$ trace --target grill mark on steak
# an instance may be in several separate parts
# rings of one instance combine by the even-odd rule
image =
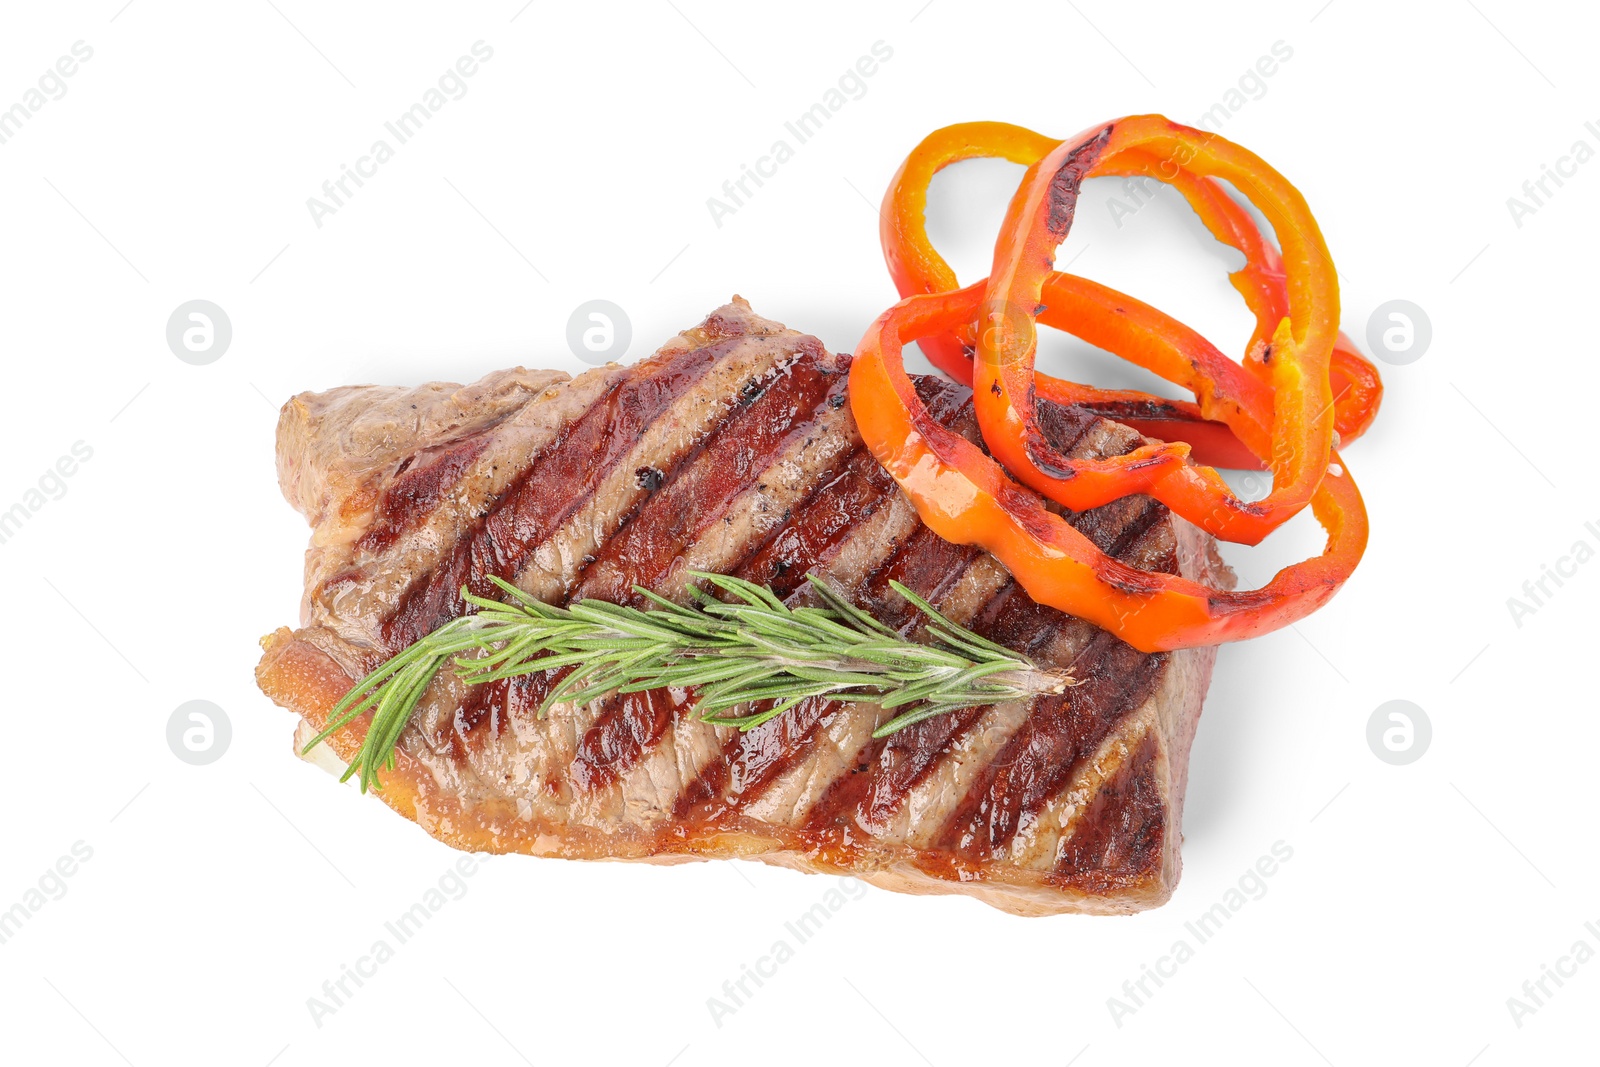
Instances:
[[[751,803],[789,766],[798,752],[807,747],[818,732],[844,705],[822,697],[810,697],[778,717],[747,731],[738,732],[730,739],[717,763],[721,770],[722,788],[708,798],[698,816],[685,812],[687,820],[698,823],[713,823]],[[684,790],[684,795],[689,796],[693,790]]]
[[[842,395],[846,382],[843,372],[816,347],[810,357],[778,368],[739,414],[723,423],[680,468],[681,473],[665,483],[607,543],[581,575],[572,599],[591,597],[622,603],[643,602],[631,589],[635,585],[654,586],[665,578],[688,545],[721,520],[729,505],[767,469],[784,448],[812,428],[831,395]],[[574,787],[591,790],[609,786],[665,735],[676,709],[670,701],[655,699],[653,694],[631,694],[607,701],[580,743],[571,771]]]
[[[832,557],[859,524],[873,515],[896,490],[893,480],[864,445],[858,444],[841,464],[837,476],[820,482],[795,508],[789,522],[777,526],[758,543],[748,545],[747,554],[735,574],[753,582],[769,585],[780,598],[788,597],[804,584],[805,573]],[[931,411],[945,424],[953,423],[970,409],[968,391],[939,379],[921,378],[916,387]]]
[[[778,595],[792,603],[807,595],[803,576],[833,556],[857,532],[860,523],[899,490],[864,446],[853,453],[842,475],[820,486],[802,505],[797,516],[757,550],[734,572],[745,579],[770,584]],[[794,763],[837,705],[832,701],[813,698],[754,730],[731,733],[719,754],[682,788],[674,808],[675,820],[704,823],[753,800]],[[879,559],[848,594],[859,602],[871,596],[874,603],[863,605],[897,628],[913,613],[910,605],[887,589],[888,578],[895,578],[934,603],[979,553],[947,543],[919,525],[908,540]],[[960,431],[976,435],[976,422],[968,391],[938,379],[920,378],[917,389],[934,414]],[[940,571],[933,559],[942,558],[949,567]]]
[[[988,708],[971,707],[928,718],[875,743],[877,747],[859,755],[846,775],[840,777],[807,815],[806,830],[819,834],[830,834],[845,842],[853,839],[855,825],[872,832],[884,826],[910,793],[946,755],[958,739],[972,729]]]
[[[820,416],[843,408],[849,358],[830,356],[814,338],[801,338],[793,357],[744,388],[742,405],[682,457],[671,475],[656,469],[656,487],[606,541],[594,547],[589,564],[576,576],[566,603],[585,595],[630,601],[634,584],[658,587],[701,535],[718,528],[717,519],[782,455],[820,430]],[[582,738],[571,772],[571,785],[587,791],[607,787],[632,768],[669,732],[675,717],[676,703],[652,694],[628,699],[610,698],[598,707],[596,718]],[[470,744],[473,732],[486,725],[492,738],[509,718],[536,708],[566,671],[553,678],[541,673],[474,689],[453,718],[456,739],[436,738],[436,744]],[[775,521],[760,539],[763,543],[785,524]],[[885,477],[881,492],[892,492],[894,484]],[[819,486],[812,481],[807,491],[814,497]],[[732,327],[725,326],[718,335],[729,336]],[[685,535],[684,522],[697,524]]]
[[[384,488],[376,505],[372,524],[356,543],[357,549],[370,554],[388,550],[400,535],[427,515],[459,481],[463,473],[485,450],[505,415],[459,439],[424,451],[403,461],[390,482]]]
[[[693,389],[707,371],[745,339],[736,324],[722,323],[712,334],[719,339],[710,344],[661,355],[628,369],[590,408],[574,419],[520,471],[467,537],[457,542],[447,561],[427,577],[426,593],[431,604],[444,594],[450,618],[460,613],[460,600],[452,595],[464,579],[479,596],[498,593],[482,575],[487,572],[511,581],[544,541],[555,534],[594,494],[601,482],[628,454],[640,434],[671,407],[683,391]],[[488,738],[498,737],[511,715],[536,708],[567,670],[553,678],[540,674],[468,687],[453,713],[431,733],[432,744],[460,758],[481,727]],[[697,451],[693,447],[676,458],[657,458],[669,471],[656,468],[663,482]],[[745,408],[732,404],[707,434],[713,436],[725,421]],[[498,568],[480,573],[479,562],[487,558],[498,562]],[[510,531],[500,517],[508,509],[512,513]],[[403,598],[397,618],[407,609]]]
[[[914,788],[925,779],[947,752],[978,723],[988,708],[981,705],[926,719],[877,742],[855,761],[851,773],[841,777],[807,816],[807,829],[816,832],[831,830],[844,837],[851,837],[853,824],[871,831],[883,826]],[[1057,619],[1050,618],[1028,598],[1029,611],[1017,601],[1027,596],[1014,581],[1010,581],[993,597],[984,611],[966,625],[982,636],[1029,655],[1058,636]]]
[[[814,342],[807,359],[788,362],[748,384],[732,414],[655,480],[656,486],[595,553],[572,586],[573,595],[631,602],[633,584],[654,585],[668,573],[672,561],[758,476],[783,443],[814,418],[838,385],[817,362],[827,354]],[[1028,720],[978,779],[991,796],[966,798],[940,832],[946,840],[962,818],[973,824],[966,858],[979,858],[1004,846],[1122,716],[1139,704],[1129,698],[1096,716],[1067,711],[1065,698],[1042,698],[1031,703]],[[714,821],[749,806],[804,757],[839,705],[818,697],[755,730],[733,733],[718,756],[679,792],[673,808],[690,821]],[[853,797],[861,826],[879,825],[965,734],[978,724],[985,709],[977,708],[919,723],[912,737],[892,750],[888,739],[870,741],[846,773],[829,785],[807,823],[812,828],[848,833],[841,817]],[[566,777],[574,789],[590,791],[611,787],[670,732],[681,705],[663,692],[646,692],[606,700],[580,742]],[[847,593],[891,626],[905,630],[917,613],[888,587],[889,579],[899,580],[934,604],[981,552],[951,544],[919,525],[903,543],[891,547]],[[893,482],[861,447],[861,479],[853,485],[836,478],[808,495],[801,514],[822,516],[825,536],[810,538],[810,553],[793,551],[808,539],[792,537],[782,558],[787,597],[805,596],[802,577],[850,539],[860,521],[895,492]],[[1065,617],[1037,604],[1013,582],[973,629],[1029,655],[1055,641]],[[539,703],[558,679],[539,675],[472,689],[453,718],[456,748],[484,723],[495,737],[504,724],[500,712]],[[1128,499],[1067,517],[1105,552],[1126,552],[1167,510],[1154,501]],[[918,388],[943,423],[973,439],[979,431],[965,391],[935,379],[922,379]],[[1095,446],[1088,438],[1101,421],[1083,412],[1050,405],[1042,420],[1062,453]],[[741,573],[776,562],[772,541],[798,526],[793,523],[776,531],[760,551],[749,545]],[[1091,642],[1074,666],[1082,674],[1098,674],[1100,645]],[[818,506],[843,488],[861,509]],[[1065,719],[1085,728],[1063,748],[1060,725]],[[693,517],[693,533],[682,533],[690,500],[708,506]],[[626,386],[626,380],[576,422],[581,424]],[[1021,759],[1030,773],[1013,775],[999,768]],[[987,836],[977,833],[975,808],[987,813]],[[533,463],[517,485],[520,490],[532,484]],[[695,492],[709,480],[720,493]],[[1046,743],[1018,741],[1042,732]],[[882,769],[881,779],[859,768]],[[613,431],[611,442],[632,436]]]
[[[1143,538],[1163,519],[1167,517],[1168,511],[1165,506],[1153,500],[1146,500],[1106,549],[1107,554],[1117,558],[1123,558],[1130,553]]]
[[[1161,864],[1166,824],[1166,811],[1157,776],[1158,752],[1153,736],[1146,734],[1109,780],[1098,791],[1078,819],[1070,836],[1060,844],[1051,881],[1101,895],[1144,880]]]
[[[843,370],[816,347],[814,351],[802,351],[801,357],[769,372],[739,411],[704,439],[684,461],[675,477],[661,476],[656,489],[596,553],[577,581],[571,600],[594,598],[618,603],[643,604],[631,587],[635,585],[653,586],[665,577],[684,550],[723,516],[731,505],[795,438],[813,427],[829,395],[843,395],[847,383]]]
[[[1078,452],[1086,436],[1101,422],[1095,415],[1080,407],[1066,407],[1044,398],[1036,398],[1035,417],[1041,430],[1057,451],[1066,456],[1071,457]]]
[[[984,707],[929,719],[902,732],[910,737],[870,740],[806,815],[807,830],[845,840],[852,836],[851,821],[864,828],[880,826],[962,737],[983,718]],[[683,792],[679,815],[712,818],[750,804],[797,761],[826,721],[825,708],[811,708],[794,729],[770,732],[753,739],[731,738],[722,757]],[[980,553],[942,540],[922,526],[864,579],[854,596],[884,621],[898,628],[915,616],[915,611],[888,588],[888,579],[896,578],[937,606],[940,597]],[[1067,708],[1064,698],[1040,698],[1030,706],[1030,730],[1068,718],[1087,728],[1073,745],[1048,749],[1067,760],[1053,775],[1034,777],[1014,790],[1009,779],[985,782],[996,794],[991,803],[1007,814],[991,828],[995,847],[1008,843],[1024,819],[1044,804],[1077,764],[1119,719],[1142,703],[1135,685],[1103,715],[1081,718]],[[1037,604],[1014,582],[972,628],[993,640],[1034,656],[1058,639],[1066,616]],[[1121,501],[1068,517],[1106,549],[1129,551],[1152,524],[1168,513],[1161,504],[1148,508],[1138,501]],[[1095,449],[1089,433],[1102,423],[1097,418],[1053,406],[1048,419],[1062,452]],[[1100,659],[1109,646],[1091,642],[1074,663],[1082,675],[1102,675]],[[978,433],[969,406],[964,405],[956,419],[940,419],[971,438]],[[1029,749],[1003,749],[998,763],[1008,758],[1030,758]],[[972,815],[959,807],[951,821]]]
[[[807,828],[815,833],[830,830],[848,840],[856,826],[871,832],[886,826],[895,811],[967,734],[977,726],[988,708],[977,707],[927,719],[885,739],[874,740],[808,815]],[[1036,658],[1058,639],[1066,617],[1035,602],[1013,581],[994,597],[980,617],[968,623],[970,628],[993,641]],[[1118,501],[1096,509],[1066,515],[1069,521],[1105,551],[1121,556],[1131,551],[1152,525],[1167,515],[1167,508],[1152,500],[1145,506]],[[1094,449],[1086,437],[1101,421],[1090,415],[1043,400],[1040,420],[1054,448],[1066,457]],[[1086,672],[1094,669],[1092,646],[1077,657],[1076,669]],[[1041,703],[1035,699],[1030,715]]]
[[[633,488],[650,490],[585,554],[582,569],[550,601],[563,605],[587,595],[633,602],[632,585],[657,586],[662,575],[646,573],[647,557],[629,531],[671,532],[684,516],[671,511],[695,480],[697,471],[708,471],[714,479],[728,470],[723,449],[734,449],[742,459],[741,472],[768,447],[778,448],[816,420],[793,426],[797,414],[812,415],[820,405],[818,393],[844,388],[846,362],[830,355],[815,338],[799,338],[790,352],[743,383],[733,404],[717,394],[704,398],[720,411],[689,447],[673,455],[650,456],[648,486],[635,474]],[[491,739],[515,716],[535,709],[571,667],[550,676],[543,673],[471,687],[449,720],[450,729],[435,733],[433,743],[460,756],[482,726]],[[590,767],[620,770],[630,764],[620,747],[660,733],[670,718],[662,701],[654,697],[628,702],[630,721],[611,743],[591,744],[588,762],[577,770],[586,781]],[[709,342],[677,356],[709,351],[713,364],[734,347],[762,333],[748,322],[714,315],[701,328]],[[623,456],[612,456],[605,469],[589,468],[591,483],[571,499],[555,528],[570,521]],[[690,510],[707,518],[698,529],[710,527],[713,516],[704,516],[705,494],[691,493]],[[613,435],[615,442],[649,426],[649,419]],[[543,479],[530,468],[518,475],[530,487]],[[608,573],[617,589],[597,587],[596,575]],[[788,424],[790,435],[763,433],[779,422]],[[538,546],[531,545],[513,570],[513,577]],[[591,785],[606,784],[615,774],[594,775]],[[642,364],[628,372],[630,377],[648,367]],[[563,483],[557,482],[544,488],[555,493]],[[685,388],[696,388],[703,374]]]
[[[568,773],[574,789],[591,791],[608,787],[636,764],[643,753],[663,737],[672,723],[677,708],[666,690],[655,689],[606,699],[599,715],[583,736]]]
[[[458,592],[464,584],[476,595],[491,596],[496,593],[490,575],[510,581],[533,552],[593,492],[600,479],[631,449],[639,433],[669,407],[675,398],[740,341],[737,337],[645,361],[615,383],[601,399],[554,437],[456,544],[445,562],[406,588],[394,612],[380,630],[390,654],[401,650],[463,612]]]
[[[684,785],[674,806],[674,819],[690,823],[710,823],[755,801],[804,754],[817,733],[842,705],[826,698],[810,697],[779,717],[747,731],[730,732],[719,755],[706,765],[694,780]],[[899,554],[891,552],[859,585],[868,586]],[[805,590],[798,590],[786,599],[792,604],[806,596]],[[772,702],[761,702],[751,710],[770,708]]]
[[[780,598],[786,598],[802,585],[806,571],[830,556],[856,524],[871,517],[886,500],[893,481],[865,448],[856,448],[836,473],[795,509],[790,521],[775,528],[738,567],[737,575],[759,584],[769,585]]]
[[[980,705],[929,718],[878,741],[857,757],[848,773],[840,777],[807,815],[806,829],[822,835],[830,831],[844,841],[854,836],[854,825],[872,831],[884,825],[890,816],[959,739],[976,724],[988,708]],[[1004,602],[1016,585],[1010,581],[978,619],[969,621],[968,628],[1002,644],[1005,634],[994,624],[995,606]]]
[[[1122,716],[1138,708],[1153,690],[1166,654],[1146,655],[1099,630],[1082,654],[1073,661],[1077,684],[1062,695],[1042,698],[1034,703],[1028,719],[981,774],[938,836],[938,847],[969,861],[982,861],[997,855],[1014,837],[1023,823],[1067,782],[1075,765],[1098,746]]]
[[[823,698],[810,698],[781,716],[751,730],[729,734],[722,751],[681,791],[673,812],[676,819],[696,823],[709,822],[759,798],[765,788],[791,767],[839,704]],[[882,576],[902,554],[895,550],[879,561],[861,581],[851,597],[860,601],[860,589],[887,582]],[[794,589],[786,599],[791,605],[807,597],[805,589]],[[815,565],[815,560],[795,568],[802,574]],[[910,606],[895,596],[901,615]],[[903,624],[884,619],[885,623],[904,629]],[[762,702],[756,709],[770,707],[772,702]],[[960,577],[959,571],[949,577],[952,582]]]
[[[885,624],[903,633],[908,631],[913,623],[921,624],[921,616],[915,607],[892,589],[889,581],[897,581],[937,607],[944,595],[981,553],[979,548],[947,542],[925,526],[920,526],[862,585],[856,594],[858,603]]]

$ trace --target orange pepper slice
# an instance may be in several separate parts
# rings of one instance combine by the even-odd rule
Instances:
[[[974,158],[1002,158],[1030,167],[1060,145],[1059,141],[1019,126],[994,122],[959,123],[933,132],[914,148],[891,181],[880,214],[880,235],[885,258],[901,297],[957,289],[957,276],[927,238],[925,218],[927,194],[933,175],[953,162]],[[1177,187],[1215,237],[1244,254],[1246,264],[1230,277],[1258,321],[1246,361],[1252,372],[1260,369],[1259,354],[1288,304],[1284,273],[1278,251],[1263,239],[1253,219],[1213,180],[1176,165],[1159,168],[1160,180]],[[1039,374],[1035,382],[1039,394],[1060,403],[1076,404],[1125,422],[1150,437],[1190,443],[1196,460],[1214,466],[1261,469],[1261,462],[1219,421],[1206,420],[1197,406],[1133,390],[1109,392]],[[1332,369],[1336,429],[1345,445],[1369,428],[1381,399],[1382,385],[1375,368],[1341,332],[1333,350]],[[950,333],[924,337],[917,343],[933,364],[957,381],[971,385],[975,337],[970,323],[959,323]],[[1103,308],[1115,307],[1133,298],[1099,286]],[[1053,317],[1048,324],[1081,337],[1084,322]],[[1094,284],[1072,275],[1051,274],[1051,282],[1070,288]],[[1126,359],[1133,356],[1101,341],[1093,342]]]
[[[1280,570],[1267,585],[1253,591],[1222,591],[1180,576],[1139,571],[1104,553],[1027,489],[1020,487],[981,448],[938,423],[922,403],[903,367],[902,343],[948,333],[971,319],[982,294],[971,287],[955,292],[912,296],[876,319],[856,351],[849,382],[852,413],[870,450],[906,493],[925,524],[950,542],[978,545],[996,557],[1035,600],[1094,623],[1146,653],[1201,646],[1261,635],[1305,617],[1332,597],[1362,557],[1368,537],[1367,517],[1360,493],[1337,454],[1311,499],[1312,511],[1329,535],[1324,554]],[[1251,410],[1240,438],[1259,456],[1271,447],[1265,428],[1271,412]]]
[[[1364,502],[1334,446],[1334,433],[1354,438],[1371,424],[1383,391],[1375,369],[1338,330],[1337,278],[1318,230],[1298,192],[1260,159],[1226,141],[1152,115],[1118,120],[1063,143],[1006,123],[971,123],[940,130],[921,143],[898,172],[885,201],[881,233],[892,275],[905,298],[873,324],[859,347],[851,374],[851,409],[870,449],[906,492],[926,524],[947,540],[981,546],[1001,560],[1034,599],[1094,622],[1147,652],[1244,639],[1292,623],[1326,602],[1349,576],[1364,552],[1368,531]],[[1215,236],[1244,253],[1245,266],[1231,277],[1258,321],[1242,365],[1226,358],[1201,336],[1158,310],[1100,284],[1052,270],[1054,248],[1065,236],[1082,178],[1100,174],[1143,174],[1177,186]],[[1106,555],[1009,476],[1007,471],[1072,509],[1147,491],[1196,524],[1226,539],[1254,543],[1308,503],[1329,537],[1323,554],[1284,569],[1257,591],[1223,591],[1177,576],[1137,571]],[[977,156],[1000,156],[1030,166],[1007,214],[989,279],[963,289],[925,236],[924,209],[931,175],[952,161]],[[1101,390],[1034,373],[1035,321],[1066,330],[1191,390],[1195,404],[1129,390]],[[1172,437],[1124,456],[1088,462],[1057,456],[1032,421],[1035,396],[1089,408]],[[933,421],[904,371],[900,346],[915,339],[937,367],[971,384],[988,453]],[[1275,488],[1264,502],[1240,502],[1213,469],[1192,466],[1202,453],[1234,465],[1273,469]],[[1284,244],[1289,265],[1218,182],[1229,179],[1257,203]]]

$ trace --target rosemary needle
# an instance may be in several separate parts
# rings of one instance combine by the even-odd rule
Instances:
[[[477,611],[451,620],[386,661],[355,685],[330,712],[326,727],[304,747],[306,752],[367,711],[374,713],[360,750],[343,777],[359,776],[360,789],[381,788],[379,770],[393,769],[397,744],[431,681],[446,666],[468,684],[481,684],[534,673],[572,668],[553,685],[537,712],[542,717],[554,703],[587,704],[609,695],[667,687],[692,689],[700,721],[748,731],[812,697],[868,703],[899,711],[872,734],[880,739],[927,718],[955,710],[1060,692],[1073,683],[1069,672],[1052,671],[955,623],[897,581],[889,585],[925,617],[927,642],[910,640],[872,616],[816,575],[806,576],[821,605],[790,608],[768,587],[726,575],[695,571],[690,575],[710,588],[690,586],[691,604],[677,604],[639,586],[634,590],[652,606],[645,609],[585,599],[565,608],[544,604],[504,580],[492,579],[505,597],[499,601],[462,591],[462,599]]]

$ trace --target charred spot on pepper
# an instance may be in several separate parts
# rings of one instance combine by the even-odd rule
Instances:
[[[1094,567],[1096,578],[1104,584],[1125,594],[1137,596],[1144,596],[1159,592],[1163,587],[1162,576],[1151,574],[1137,570],[1108,557]]]
[[[1080,143],[1070,150],[1050,180],[1048,189],[1046,227],[1052,237],[1063,240],[1071,226],[1081,182],[1101,155],[1116,124],[1107,124],[1099,133],[1089,140]]]
[[[1153,398],[1146,400],[1124,400],[1093,403],[1082,405],[1085,409],[1107,418],[1115,420],[1146,419],[1150,420],[1185,419],[1185,413],[1171,402],[1164,402],[1157,398]]]

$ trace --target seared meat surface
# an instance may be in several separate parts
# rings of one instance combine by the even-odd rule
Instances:
[[[472,687],[441,674],[403,737],[381,798],[444,842],[466,849],[594,859],[673,860],[732,857],[852,875],[901,892],[962,892],[1018,914],[1133,911],[1164,902],[1178,879],[1181,812],[1188,754],[1215,650],[1144,655],[1095,627],[1033,602],[988,554],[935,537],[860,442],[847,405],[848,357],[829,354],[818,341],[756,316],[737,298],[639,364],[581,374],[508,369],[468,386],[349,387],[294,397],[280,416],[277,451],[282,491],[313,525],[300,630],[271,633],[256,676],[268,697],[301,716],[300,740],[323,725],[329,708],[368,670],[461,611],[460,587],[491,596],[496,575],[551,603],[586,597],[633,603],[635,583],[681,599],[687,569],[729,572],[803,599],[807,571],[823,574],[890,625],[913,625],[912,611],[887,586],[898,578],[956,620],[1049,666],[1072,667],[1081,684],[1061,695],[937,716],[881,741],[869,736],[886,714],[874,706],[812,700],[746,734],[698,722],[689,693],[662,690],[533,714],[550,682],[543,675]],[[1142,496],[1071,517],[1095,543],[1137,568],[1227,581],[1210,539]],[[1071,456],[1121,454],[1143,441],[1123,425],[1054,407],[1042,419],[1057,448]],[[967,390],[929,377],[917,386],[937,418],[977,439]],[[358,721],[331,739],[338,755],[351,759],[366,726]]]

